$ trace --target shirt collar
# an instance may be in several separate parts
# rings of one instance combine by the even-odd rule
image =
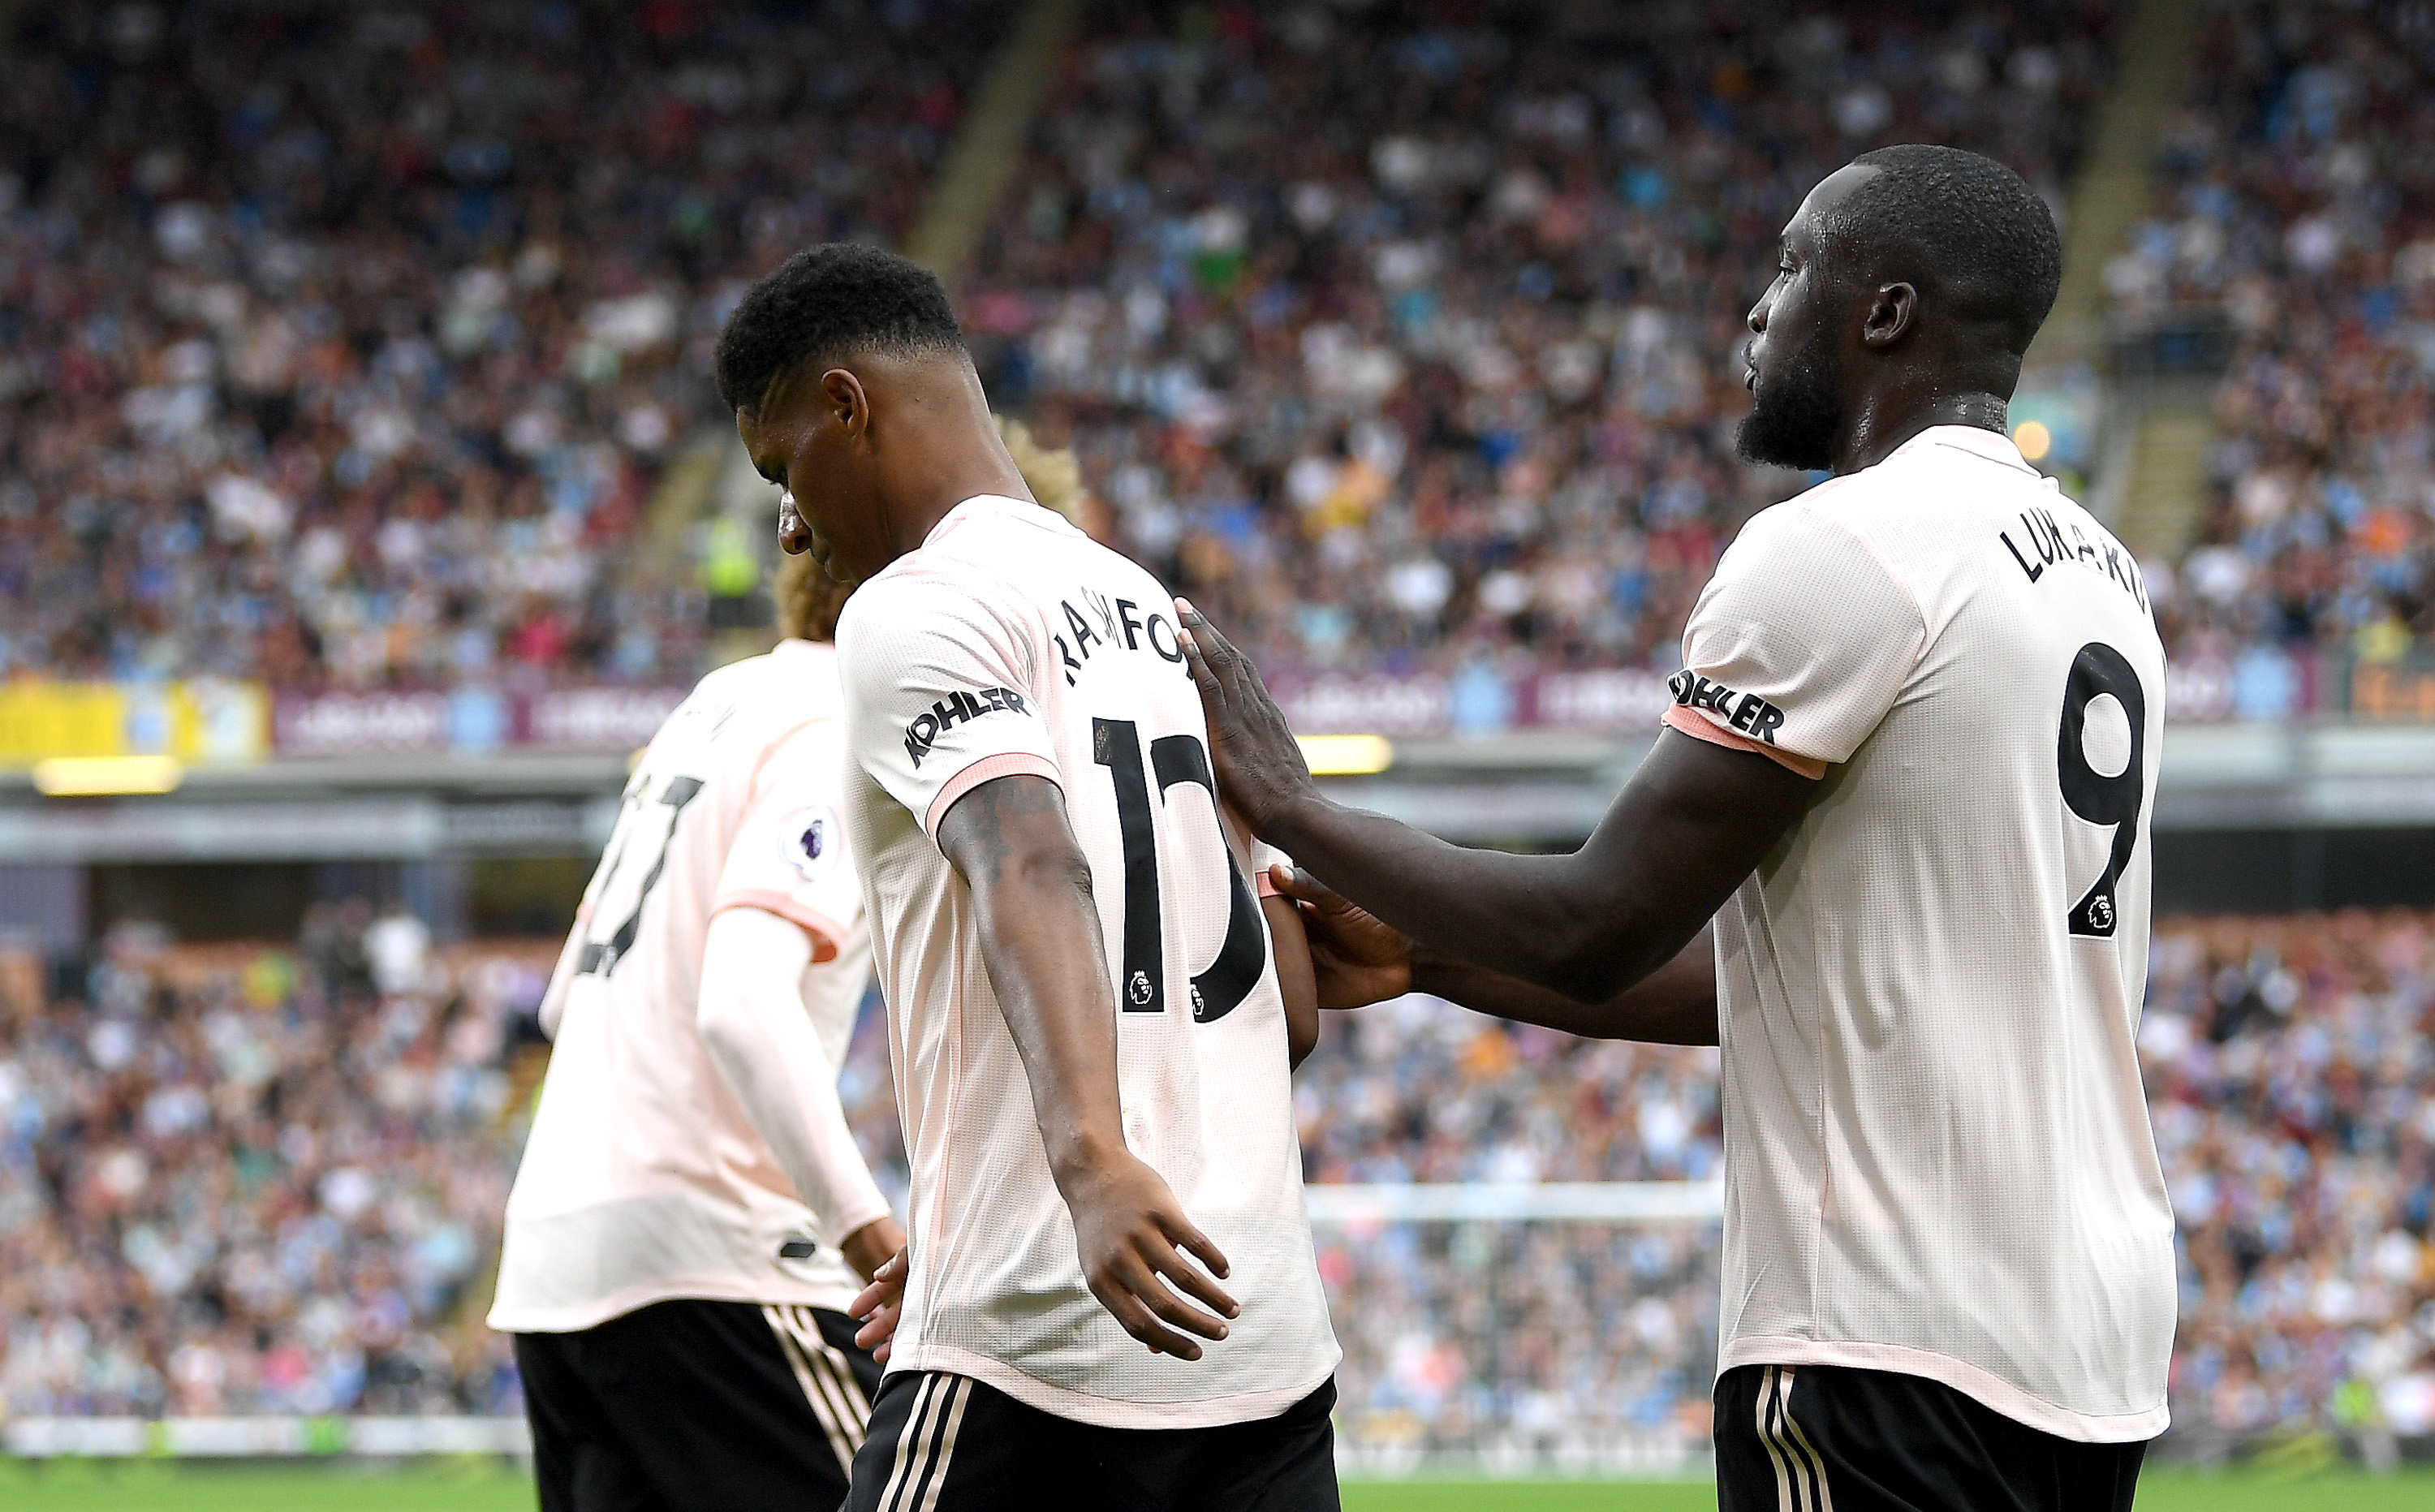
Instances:
[[[1011,510],[1020,511],[1028,522],[1061,527],[1070,530],[1075,528],[1061,516],[1044,507],[1028,501],[1002,495],[981,494],[963,500],[944,515],[925,537],[922,546],[925,549],[936,543],[958,525],[979,516]]]
[[[2033,475],[2042,475],[2023,458],[2014,443],[2005,435],[1973,426],[1948,424],[1930,427],[1899,447],[1892,455],[1900,455],[1919,448],[1936,446],[1957,449]]]

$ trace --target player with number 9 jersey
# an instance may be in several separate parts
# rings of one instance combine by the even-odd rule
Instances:
[[[1252,876],[1231,849],[1209,765],[1202,708],[1185,670],[1167,593],[1144,570],[1028,501],[981,495],[958,505],[908,553],[858,587],[838,627],[853,758],[845,818],[861,868],[889,1021],[911,1181],[911,1268],[889,1367],[969,1376],[1032,1408],[1076,1421],[1120,1429],[1210,1427],[1280,1415],[1327,1383],[1338,1358],[1315,1263],[1289,1094],[1285,1010]],[[1026,1070],[976,945],[970,896],[933,836],[958,800],[983,783],[1020,774],[1055,782],[1088,868],[1116,1002],[1116,1069],[1125,1145],[1157,1172],[1232,1265],[1228,1286],[1244,1303],[1230,1335],[1195,1362],[1143,1350],[1095,1298],[1079,1263],[1074,1224],[1046,1160]]]
[[[1928,1377],[2048,1435],[2096,1444],[2145,1440],[2166,1427],[2165,1373],[2176,1311],[2172,1224],[2134,1049],[2148,961],[2150,818],[2162,745],[2166,660],[2131,553],[1999,433],[1954,424],[1928,428],[1875,466],[1830,480],[1753,518],[1725,555],[1689,619],[1669,727],[1763,755],[1822,782],[1807,819],[1715,917],[1728,1160],[1720,1366],[1851,1366]]]

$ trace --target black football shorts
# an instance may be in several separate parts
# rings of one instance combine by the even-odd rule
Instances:
[[[881,1367],[851,1341],[856,1326],[839,1313],[804,1306],[673,1299],[653,1304],[581,1332],[515,1334],[514,1348],[531,1425],[540,1512],[688,1512],[766,1507],[830,1512],[845,1499],[850,1467],[867,1430]]]
[[[1716,1383],[1714,1431],[1720,1512],[2130,1512],[2146,1443],[2092,1444],[2064,1439],[2024,1425],[1940,1383],[1906,1374],[1833,1366],[1744,1366],[1726,1371]]]
[[[907,1370],[887,1376],[855,1465],[847,1507],[855,1512],[1334,1512],[1339,1508],[1330,1417],[1337,1396],[1331,1380],[1276,1418],[1216,1427],[1164,1430],[1107,1428],[1082,1424],[1030,1407],[968,1376]]]

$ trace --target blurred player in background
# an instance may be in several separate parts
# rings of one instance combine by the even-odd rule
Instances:
[[[848,1130],[835,1084],[871,973],[858,879],[838,816],[845,731],[831,638],[844,592],[807,564],[780,576],[781,644],[706,677],[644,751],[541,1010],[555,1047],[509,1205],[492,1327],[515,1332],[544,1509],[834,1506],[842,1499],[880,1374],[842,1311],[904,1238]]]
[[[942,287],[918,266],[869,247],[830,245],[802,252],[747,293],[720,336],[717,379],[755,464],[800,506],[782,536],[859,587],[839,628],[855,770],[846,806],[872,919],[912,1177],[910,1255],[888,1373],[847,1504],[858,1508],[1335,1508],[1331,1380],[1338,1356],[1315,1269],[1287,1075],[1314,1023],[1307,957],[1290,906],[1263,907],[1228,836],[1205,753],[1205,730],[1161,587],[1136,566],[1033,506],[987,405]]]
[[[1748,317],[1753,408],[1739,436],[1749,459],[1837,475],[1745,524],[1691,613],[1667,728],[1588,842],[1570,856],[1521,856],[1461,849],[1321,797],[1257,675],[1197,613],[1183,611],[1228,792],[1258,831],[1411,943],[1368,954],[1361,999],[1416,987],[1479,1009],[1590,1035],[1721,1045],[1728,1191],[1715,1435],[1720,1503],[1727,1512],[1912,1507],[2129,1510],[2147,1441],[2163,1431],[2176,1296],[2173,1228],[2134,1048],[2148,963],[2150,816],[2162,741],[2165,658],[2136,564],[2104,527],[2024,461],[2004,432],[2022,357],[2057,294],[2062,250],[2048,209],[2010,168],[1956,148],[1902,146],[1867,154],[1817,185],[1783,233],[1776,277]],[[1315,893],[1329,926],[1312,935],[1333,964],[1343,915]]]

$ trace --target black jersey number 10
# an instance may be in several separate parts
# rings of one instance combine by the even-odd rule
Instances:
[[[2084,937],[2112,938],[2119,923],[2116,885],[2135,847],[2144,799],[2145,696],[2137,673],[2119,650],[2094,641],[2079,649],[2067,679],[2061,713],[2058,752],[2061,793],[2070,811],[2090,823],[2114,828],[2108,861],[2101,875],[2066,915],[2068,934]],[[2129,757],[2121,771],[2111,775],[2098,773],[2088,763],[2083,742],[2088,705],[2101,695],[2116,698],[2129,720]]]
[[[1125,1012],[1157,1013],[1166,1009],[1159,861],[1150,779],[1156,778],[1156,802],[1164,807],[1166,792],[1179,783],[1195,783],[1208,791],[1214,805],[1218,795],[1204,747],[1196,735],[1164,735],[1150,742],[1147,773],[1137,726],[1131,721],[1094,718],[1094,761],[1111,770],[1117,804],[1125,876],[1120,1005]],[[1220,833],[1215,838],[1230,880],[1230,909],[1226,936],[1212,965],[1192,976],[1191,998],[1195,1022],[1213,1022],[1235,1010],[1258,983],[1266,965],[1265,935],[1257,906]]]

